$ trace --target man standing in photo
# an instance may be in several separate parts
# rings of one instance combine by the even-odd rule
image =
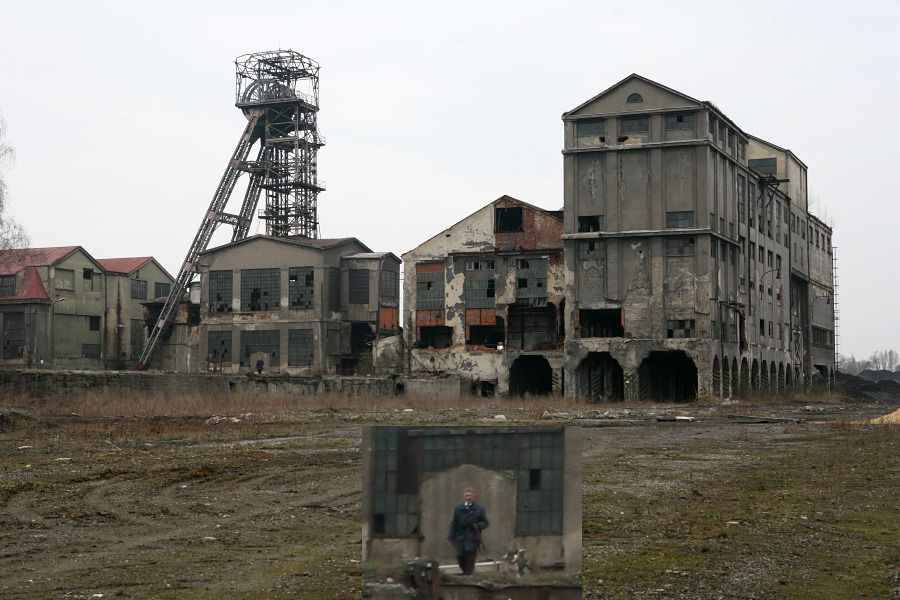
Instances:
[[[462,571],[463,575],[471,575],[474,571],[476,555],[479,547],[483,547],[481,536],[481,531],[489,526],[484,507],[475,502],[475,491],[471,488],[465,488],[463,495],[464,500],[455,507],[448,534],[448,542],[455,547],[459,566]]]

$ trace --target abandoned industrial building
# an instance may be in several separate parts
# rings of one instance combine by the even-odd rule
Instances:
[[[376,337],[398,334],[400,260],[393,253],[374,253],[355,238],[328,239],[256,235],[202,253],[200,355],[208,358],[203,369],[236,372],[253,368],[261,359],[268,371],[295,374],[353,372],[357,362]]]
[[[441,372],[458,374],[472,379],[476,393],[563,393],[560,384],[564,362],[562,321],[564,306],[565,280],[563,270],[562,217],[560,212],[547,211],[508,196],[503,196],[403,255],[404,265],[405,333],[410,373]]]
[[[791,152],[746,133],[712,104],[694,99],[637,75],[632,75],[565,114],[564,182],[566,282],[566,390],[569,395],[601,399],[693,399],[699,396],[726,396],[754,391],[778,392],[807,383],[816,370],[829,381],[833,375],[835,346],[832,230],[808,211],[807,167]]]
[[[3,348],[0,364],[5,367],[102,368],[134,368],[146,338],[143,304],[151,291],[155,296],[169,295],[173,279],[152,257],[95,259],[81,246],[0,250],[0,314],[2,318]]]

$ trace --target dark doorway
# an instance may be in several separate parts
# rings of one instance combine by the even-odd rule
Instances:
[[[423,348],[441,348],[450,347],[452,343],[452,335],[453,331],[451,327],[447,326],[423,326],[419,328],[419,338],[418,347]]]
[[[524,355],[517,358],[513,363],[510,369],[509,379],[510,383],[510,395],[520,395],[528,394],[541,395],[551,393],[553,386],[552,382],[553,376],[552,368],[545,357],[538,355]]]
[[[584,338],[599,337],[624,337],[624,329],[622,323],[622,314],[621,309],[587,310],[582,309],[579,313],[580,337]]]
[[[581,363],[578,369],[579,381],[581,385],[581,393],[591,402],[618,401],[624,399],[624,380],[623,369],[615,359],[607,352],[591,352]]]
[[[695,400],[697,395],[697,368],[693,361],[682,351],[660,351],[650,353],[648,357],[643,361],[639,369],[640,393],[641,399],[656,402],[683,402]]]
[[[509,349],[530,350],[540,350],[555,349],[559,347],[559,339],[557,335],[556,306],[534,307],[523,305],[513,305],[509,307],[507,341]]]

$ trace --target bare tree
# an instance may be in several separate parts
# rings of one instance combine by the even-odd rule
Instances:
[[[900,358],[895,350],[892,349],[888,350],[874,351],[868,360],[871,364],[871,368],[875,370],[882,370],[893,371],[898,365]]]
[[[8,212],[9,193],[4,176],[4,169],[12,166],[15,160],[15,150],[5,141],[6,135],[6,121],[0,116],[0,250],[27,247],[30,243],[30,239],[26,231]]]

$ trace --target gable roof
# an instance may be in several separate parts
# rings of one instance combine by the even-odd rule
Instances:
[[[119,258],[97,259],[97,262],[108,272],[124,274],[129,274],[136,270],[148,262],[152,260],[152,257],[132,257],[130,258]]]
[[[202,255],[220,251],[224,249],[260,240],[267,240],[279,243],[285,243],[293,245],[321,249],[327,249],[350,243],[354,243],[358,244],[367,251],[372,251],[369,248],[355,237],[333,238],[309,238],[302,236],[272,236],[263,234],[259,234],[239,240],[224,244],[220,246],[206,250],[200,253]]]
[[[79,249],[83,250],[82,246],[64,246],[66,247],[31,248],[0,250],[0,274],[12,275],[18,273],[27,267],[48,266],[55,264]]]
[[[637,79],[649,84],[657,87],[677,96],[681,97],[692,103],[699,104],[704,104],[703,102],[694,98],[635,73],[633,73],[620,81],[572,109],[563,113],[562,117],[565,118],[569,115],[578,111],[598,99],[630,81]]]

